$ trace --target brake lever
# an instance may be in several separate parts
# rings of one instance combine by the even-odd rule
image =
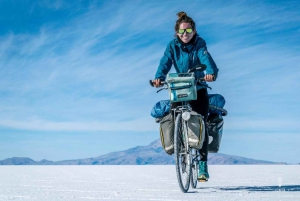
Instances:
[[[198,78],[197,80],[197,84],[201,84],[199,85],[203,84],[200,82],[205,82],[205,79],[203,78]],[[207,86],[204,87],[211,89],[209,90],[212,90],[212,88],[207,85]]]
[[[166,87],[160,89],[156,92],[158,93],[163,90],[165,89],[169,89]]]

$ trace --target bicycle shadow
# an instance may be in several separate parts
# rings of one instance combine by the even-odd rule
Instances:
[[[213,189],[223,191],[256,191],[260,192],[265,191],[269,192],[276,191],[283,191],[296,192],[300,191],[300,185],[284,185],[280,187],[278,186],[247,186],[229,187],[200,187],[196,189]]]

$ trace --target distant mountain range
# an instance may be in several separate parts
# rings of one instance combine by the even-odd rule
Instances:
[[[0,165],[165,165],[174,164],[174,156],[166,154],[161,145],[160,138],[146,146],[140,146],[128,149],[124,151],[114,152],[108,154],[93,158],[70,160],[58,161],[56,162],[47,160],[35,161],[29,158],[23,157],[18,157],[10,158],[0,161]],[[208,163],[211,164],[225,165],[244,164],[286,164],[267,161],[251,159],[238,156],[235,156],[217,153],[209,153],[208,158]]]

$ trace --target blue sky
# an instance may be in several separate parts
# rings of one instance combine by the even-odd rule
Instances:
[[[158,126],[150,115],[151,108],[157,101],[168,98],[167,91],[156,94],[156,90],[149,86],[148,81],[154,77],[158,64],[168,42],[173,38],[176,13],[183,10],[195,20],[198,33],[206,40],[208,49],[220,70],[218,81],[209,85],[214,89],[208,93],[221,93],[227,101],[225,107],[229,113],[225,121],[220,153],[236,155],[258,159],[292,163],[300,163],[300,123],[299,85],[300,69],[300,6],[299,1],[174,1],[55,1],[44,0],[38,1],[0,1],[0,160],[10,157],[29,157],[35,160],[47,159],[56,161],[60,160],[92,157],[141,145],[146,145],[159,138]]]

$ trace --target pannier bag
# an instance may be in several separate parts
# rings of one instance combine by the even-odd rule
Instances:
[[[168,84],[169,88],[170,101],[173,102],[177,102],[195,100],[197,99],[197,92],[196,88],[195,81],[194,73],[169,73],[167,76],[166,80]]]
[[[227,111],[224,109],[223,108],[225,104],[225,100],[223,96],[219,94],[209,94],[209,113],[213,113],[225,116],[227,115]],[[171,101],[169,100],[161,100],[154,105],[151,111],[151,116],[155,118],[161,118],[170,113]]]
[[[212,153],[216,153],[219,151],[222,135],[223,130],[223,126],[224,122],[222,116],[218,114],[212,113],[210,114],[209,115],[207,121],[207,126],[209,137],[208,152]]]
[[[192,110],[190,119],[188,121],[188,138],[190,147],[197,149],[201,149],[202,148],[205,136],[204,121],[202,115],[199,114],[193,111]]]
[[[228,115],[227,114],[227,111],[222,108],[224,107],[226,100],[225,102],[225,98],[222,95],[218,94],[210,94],[208,95],[209,99],[209,113],[213,113],[218,114],[224,116]]]
[[[172,113],[169,113],[169,114],[162,118],[160,122],[160,134],[161,142],[162,146],[166,152],[166,153],[170,155],[174,153],[174,121]]]
[[[153,107],[151,111],[151,116],[155,118],[161,118],[165,116],[170,113],[170,106],[171,108],[170,100],[162,100],[158,102],[157,102]]]
[[[212,153],[216,153],[219,151],[222,135],[224,122],[222,116],[227,116],[227,111],[223,108],[225,104],[225,100],[223,96],[219,94],[209,94],[209,115],[207,121],[207,127],[209,138],[208,152]],[[174,120],[171,115],[170,111],[172,96],[170,96],[171,100],[163,100],[156,103],[152,109],[151,114],[152,117],[156,118],[156,122],[160,124],[160,134],[162,147],[163,147],[167,154],[174,154]],[[204,131],[200,129],[203,123],[197,123],[202,121],[198,120],[198,119],[196,111],[191,116],[188,124],[189,128],[188,134],[189,138],[189,142],[190,146],[194,148],[201,149],[203,144],[204,138]],[[173,93],[177,93],[179,90]],[[179,101],[184,101],[183,99]]]

